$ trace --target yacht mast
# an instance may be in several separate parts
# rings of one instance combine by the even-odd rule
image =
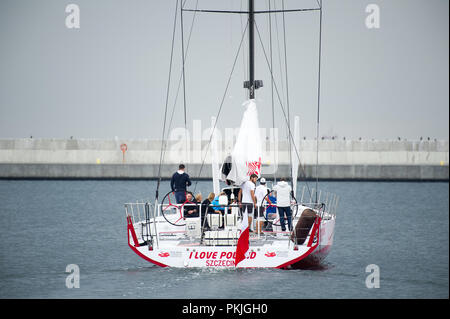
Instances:
[[[244,88],[249,89],[249,99],[255,99],[255,90],[263,86],[262,80],[255,80],[254,75],[255,68],[254,65],[254,13],[255,15],[254,6],[254,0],[249,0],[248,11],[248,18],[249,40],[249,81],[244,81]]]
[[[250,79],[249,88],[249,97],[250,99],[254,99],[254,89],[254,36],[254,0],[249,0],[249,81]]]

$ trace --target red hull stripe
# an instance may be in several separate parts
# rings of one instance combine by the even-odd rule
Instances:
[[[309,241],[307,245],[309,247],[311,247],[312,244],[317,231],[320,225],[321,220],[319,216],[317,223],[315,223],[309,239]],[[317,233],[317,238],[319,238],[318,235]]]
[[[129,244],[129,246],[137,255],[146,260],[158,266],[163,267],[167,267],[169,266],[162,263],[156,261],[146,256],[137,250],[136,248]]]
[[[129,243],[129,235],[131,231],[132,239],[133,237],[134,246],[137,247],[139,246],[139,244],[134,228],[131,220],[131,216],[127,216],[127,224],[128,240]]]
[[[144,259],[158,266],[163,267],[168,267],[168,265],[161,263],[150,258],[140,252],[137,248],[139,245],[131,220],[131,216],[127,216],[127,222],[128,244],[131,249],[139,256]],[[241,260],[245,259],[245,254],[249,248],[249,228],[247,227],[241,235],[238,242],[236,253],[235,267]],[[319,240],[313,247],[312,247],[304,254],[300,256],[295,259],[280,265],[274,268],[284,268],[301,260],[305,258],[311,254],[319,245]],[[130,232],[131,232],[135,246],[131,246],[129,238]],[[320,224],[320,219],[318,224],[314,225],[313,233],[315,233],[317,228]],[[247,268],[254,268],[252,267],[244,267]]]
[[[304,254],[295,259],[285,263],[274,268],[284,268],[301,260],[305,258],[311,254],[317,247],[318,245],[318,241],[313,247],[312,247]]]
[[[144,259],[152,263],[161,267],[167,267],[167,265],[161,263],[151,259],[140,252],[139,251],[136,247],[139,247],[139,245],[135,231],[131,220],[131,216],[127,216],[127,225],[128,243],[129,247],[139,256]],[[131,245],[129,235],[130,237],[130,232],[131,232],[134,244],[134,246]]]
[[[275,268],[284,268],[301,260],[307,257],[308,256],[318,247],[319,243],[319,229],[321,221],[320,217],[317,223],[315,223],[312,232],[307,246],[311,246],[312,245],[315,233],[317,232],[317,237],[318,239],[315,245],[312,247],[304,254],[295,259],[278,266]]]

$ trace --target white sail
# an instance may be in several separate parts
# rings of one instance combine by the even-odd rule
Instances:
[[[243,105],[245,109],[242,119],[239,131],[231,156],[228,157],[223,165],[231,164],[230,170],[224,170],[222,165],[222,177],[224,181],[232,182],[236,185],[240,185],[247,180],[252,173],[261,176],[261,166],[262,146],[259,128],[258,114],[255,102],[254,100],[248,100]]]

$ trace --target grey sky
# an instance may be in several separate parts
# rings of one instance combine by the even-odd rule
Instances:
[[[69,1],[47,0],[0,0],[0,138],[10,137],[65,138],[70,136],[88,138],[161,138],[168,75],[175,1],[139,0],[73,0]],[[323,0],[324,12],[323,19],[321,121],[321,135],[387,139],[400,137],[417,140],[420,136],[448,139],[449,135],[449,16],[449,2],[445,0]],[[186,91],[189,128],[194,119],[202,120],[202,128],[208,128],[211,116],[217,113],[242,32],[240,15],[203,14],[196,16],[186,64]],[[317,94],[318,12],[286,14],[290,114],[301,116],[301,136],[315,137]],[[241,115],[241,106],[246,93],[242,87],[244,76],[244,58],[240,55],[219,121],[219,128],[238,127]],[[270,75],[257,37],[256,78],[264,81],[264,87],[256,91],[261,127],[272,126]],[[274,69],[277,85],[281,91],[280,67],[277,37],[283,50],[282,16],[278,14],[278,34],[273,20]],[[172,107],[180,72],[180,29],[178,24],[177,31],[169,112]],[[81,13],[81,29],[67,29],[65,8],[70,2],[79,5]],[[369,29],[365,27],[366,6],[372,2],[380,7],[380,29]],[[199,8],[240,9],[241,0],[220,1],[199,0]],[[259,15],[257,21],[267,51],[269,43],[267,16]],[[182,98],[180,93],[172,127],[184,126]],[[315,0],[286,1],[287,8],[316,6]],[[184,13],[186,43],[193,13]],[[276,105],[275,125],[280,128],[283,123],[281,109]],[[266,8],[268,0],[256,0],[257,8]],[[195,7],[196,0],[187,0],[186,7]],[[244,9],[248,1],[242,1]]]

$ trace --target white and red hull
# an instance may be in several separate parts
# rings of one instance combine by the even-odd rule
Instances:
[[[248,257],[235,266],[235,261],[236,246],[208,246],[195,242],[188,242],[182,239],[160,240],[152,245],[140,243],[135,231],[140,227],[130,221],[132,217],[128,217],[128,246],[140,257],[156,265],[163,267],[191,268],[300,268],[320,264],[327,255],[333,243],[335,221],[334,217],[327,219],[318,218],[318,223],[314,224],[308,236],[302,245],[295,245],[289,238],[289,234],[283,234],[269,239],[263,235],[257,236],[251,236],[249,246]]]

